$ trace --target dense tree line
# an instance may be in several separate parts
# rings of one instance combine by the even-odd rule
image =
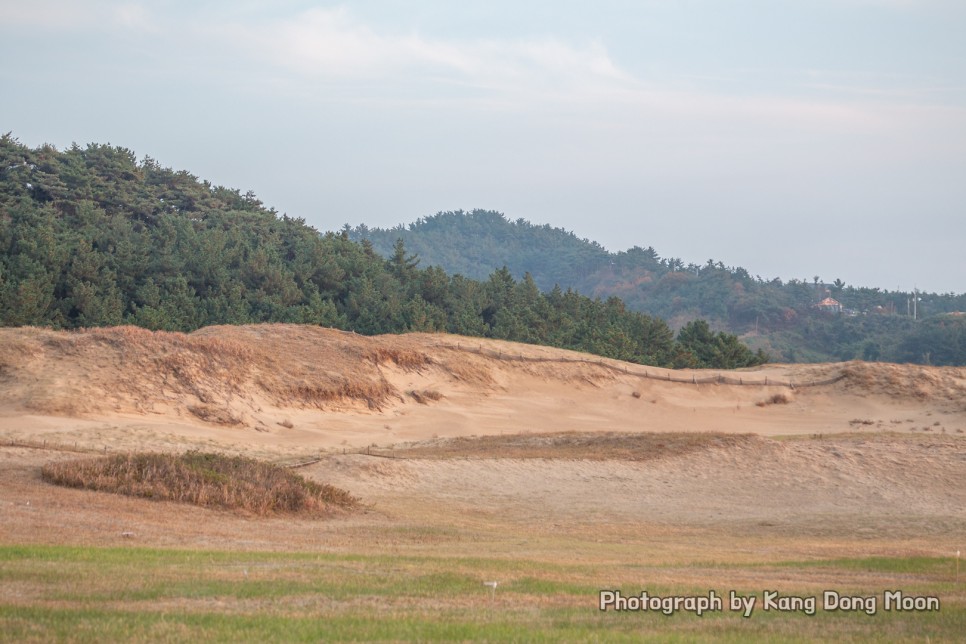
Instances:
[[[125,324],[186,332],[212,323],[293,322],[324,325],[370,334],[412,331],[446,332],[558,346],[646,364],[731,367],[758,364],[766,358],[728,337],[714,336],[708,341],[729,346],[727,361],[708,362],[699,344],[677,342],[665,321],[629,309],[616,297],[590,299],[571,289],[541,289],[533,275],[516,276],[502,267],[479,279],[449,274],[437,266],[423,267],[402,241],[395,241],[389,252],[381,256],[369,241],[353,242],[347,232],[320,234],[302,220],[279,215],[261,204],[253,194],[212,185],[184,171],[167,170],[149,157],[139,161],[130,150],[104,145],[73,146],[63,152],[49,146],[29,149],[8,134],[0,138],[0,324],[65,328]]]
[[[661,256],[652,248],[637,247],[614,253],[562,229],[535,225],[521,219],[513,221],[494,211],[443,212],[393,229],[345,228],[352,239],[370,241],[377,252],[388,255],[397,239],[403,239],[407,247],[419,253],[425,263],[476,278],[504,264],[516,278],[530,272],[541,291],[558,285],[594,297],[619,297],[628,308],[667,320],[672,327],[682,329],[693,320],[706,319],[710,329],[739,336],[748,344],[786,362],[860,359],[925,362],[942,353],[949,364],[966,364],[966,352],[932,351],[909,348],[924,334],[943,344],[940,336],[948,334],[946,345],[956,346],[956,322],[931,323],[916,331],[923,318],[966,310],[966,294],[920,293],[918,323],[910,314],[911,293],[850,286],[839,280],[826,284],[816,276],[785,281],[752,276],[747,270],[708,260],[703,266]],[[814,308],[826,295],[834,297],[849,311],[844,315],[831,315]]]

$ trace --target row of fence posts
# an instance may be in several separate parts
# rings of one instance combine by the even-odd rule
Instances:
[[[557,359],[545,358],[530,358],[534,361],[595,364],[602,366],[613,367],[605,364],[602,358],[596,361],[588,360],[581,360],[561,358]],[[650,376],[649,372],[645,370],[643,374],[631,372],[625,364],[623,370],[624,374],[642,376],[649,379],[661,379],[670,382],[683,383],[687,380],[673,379],[669,371],[664,379]],[[796,385],[792,382],[769,381],[769,377],[766,374],[764,382],[749,382],[748,385],[757,386],[786,386],[794,389]],[[709,380],[702,379],[702,384],[714,382],[729,384],[726,377],[717,374]],[[466,350],[477,352],[484,356],[486,352],[480,344],[477,349],[468,346]],[[507,353],[507,359],[524,360],[524,356],[520,354],[513,354]],[[503,350],[490,352],[499,359],[503,359]],[[699,384],[697,380],[696,375],[692,374],[691,384]],[[739,377],[738,385],[745,385],[743,378]],[[437,344],[436,346],[453,348],[452,345]],[[456,350],[463,350],[460,343],[456,343]],[[808,386],[813,383],[802,383],[797,386]],[[833,382],[838,379],[831,379],[829,383]]]

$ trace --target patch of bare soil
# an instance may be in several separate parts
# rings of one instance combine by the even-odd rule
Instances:
[[[691,435],[632,435],[612,433],[584,435],[558,434],[456,439],[397,446],[392,458],[352,455],[331,457],[323,467],[332,479],[389,508],[413,499],[423,499],[441,514],[486,511],[511,523],[565,527],[595,522],[714,527],[728,531],[765,530],[770,533],[865,538],[928,536],[959,539],[966,527],[966,440],[952,438],[891,435],[842,435],[781,441],[753,436]]]

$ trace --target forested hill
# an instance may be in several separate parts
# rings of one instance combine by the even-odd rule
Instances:
[[[516,278],[506,270],[497,270],[475,281],[420,262],[400,244],[386,258],[375,252],[369,242],[354,243],[346,232],[321,234],[298,219],[289,218],[263,206],[254,194],[212,185],[186,172],[164,168],[149,157],[139,161],[130,149],[94,144],[60,151],[49,145],[30,150],[8,134],[0,137],[0,325],[32,325],[62,328],[131,324],[154,329],[189,331],[206,325],[263,322],[295,322],[324,325],[369,334],[414,331],[443,331],[472,336],[498,338],[573,349],[640,363],[667,366],[737,367],[761,363],[765,355],[751,352],[731,334],[716,332],[700,321],[682,329],[677,340],[664,320],[628,310],[618,298],[599,300],[558,289],[542,292],[532,278]]]
[[[860,359],[941,364],[966,364],[966,316],[943,315],[966,310],[966,295],[920,293],[913,316],[913,294],[846,285],[840,279],[828,284],[811,275],[800,280],[764,279],[739,267],[727,267],[710,259],[702,265],[662,257],[651,247],[611,253],[596,243],[559,228],[536,225],[522,219],[512,221],[496,211],[442,212],[392,229],[345,228],[351,239],[370,241],[376,251],[388,257],[399,239],[427,265],[436,265],[452,273],[479,278],[504,265],[516,279],[529,273],[538,287],[545,291],[559,285],[593,297],[619,297],[629,308],[668,320],[672,327],[681,327],[695,319],[707,319],[713,328],[739,336],[753,347],[762,348],[775,359],[792,362]],[[815,305],[830,296],[842,305],[842,311],[822,310]],[[821,274],[819,262],[814,271]]]
[[[421,257],[425,265],[436,265],[453,274],[459,274],[475,279],[485,279],[492,271],[506,266],[517,279],[529,273],[540,290],[549,291],[554,287],[587,289],[588,279],[613,261],[612,254],[595,242],[579,238],[571,232],[546,225],[538,226],[522,219],[511,222],[498,212],[483,210],[470,211],[444,212],[422,218],[406,227],[401,225],[390,229],[369,228],[364,225],[346,229],[352,240],[370,240],[375,250],[385,256],[391,255],[397,240],[402,239],[407,249]]]

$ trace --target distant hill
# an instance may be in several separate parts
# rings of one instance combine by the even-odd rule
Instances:
[[[775,359],[792,362],[862,359],[941,364],[966,364],[966,348],[957,343],[966,318],[941,315],[966,310],[966,295],[919,293],[916,319],[911,315],[913,294],[847,285],[840,280],[827,285],[817,279],[766,280],[739,267],[728,267],[712,260],[702,265],[661,257],[653,247],[636,247],[613,254],[591,240],[581,239],[565,230],[518,219],[513,221],[492,210],[441,212],[407,225],[383,230],[361,226],[345,229],[351,239],[369,241],[376,252],[388,256],[400,238],[408,251],[418,256],[422,266],[438,266],[448,272],[479,278],[504,265],[517,280],[529,273],[539,289],[570,288],[591,297],[619,297],[630,309],[666,319],[674,329],[697,319],[707,319],[713,329],[738,335],[750,346],[763,349]],[[842,306],[822,309],[816,305],[829,296]]]
[[[484,279],[495,270],[507,266],[516,279],[522,279],[527,272],[542,291],[549,291],[557,284],[563,289],[585,286],[583,282],[612,261],[612,255],[597,243],[576,237],[573,233],[547,225],[538,226],[522,219],[511,222],[501,213],[484,210],[443,212],[420,219],[409,225],[387,229],[369,228],[364,225],[346,230],[352,240],[370,240],[375,250],[386,257],[392,253],[397,240],[402,239],[408,251],[419,256],[423,265],[438,265],[451,274],[460,274],[473,279]]]

